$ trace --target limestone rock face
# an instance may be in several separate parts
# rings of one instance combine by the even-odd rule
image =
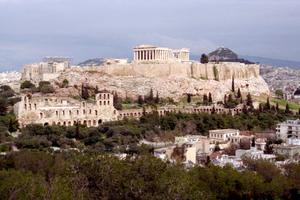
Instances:
[[[147,95],[151,88],[159,93],[160,97],[170,97],[178,100],[184,95],[188,93],[201,96],[211,92],[214,100],[219,101],[223,100],[225,94],[230,92],[232,83],[232,77],[235,76],[235,87],[246,93],[250,92],[254,95],[269,94],[269,89],[265,81],[259,75],[259,65],[246,65],[234,63],[224,63],[216,65],[212,64],[204,64],[195,64],[154,64],[150,65],[144,64],[140,65],[108,66],[89,68],[73,68],[66,70],[56,81],[61,82],[65,79],[69,80],[70,85],[76,85],[80,86],[81,83],[86,83],[92,86],[111,91],[116,91],[121,96],[130,96],[135,97],[138,95]],[[69,91],[68,93],[73,93]]]

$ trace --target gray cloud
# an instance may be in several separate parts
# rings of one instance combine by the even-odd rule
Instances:
[[[76,62],[93,57],[126,57],[131,56],[131,48],[135,45],[142,43],[148,43],[177,48],[182,47],[189,47],[193,54],[199,55],[204,52],[208,52],[219,46],[226,46],[243,55],[252,55],[295,60],[299,60],[300,49],[299,45],[300,23],[300,1],[296,0],[189,0],[182,1],[178,0],[68,0],[0,0],[0,66],[18,68],[28,62],[39,61],[43,56],[54,55],[70,56]]]

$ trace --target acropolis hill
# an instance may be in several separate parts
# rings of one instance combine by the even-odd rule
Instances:
[[[34,65],[34,71],[32,65],[26,66],[22,75],[23,80],[39,81],[44,80],[50,80],[54,82],[61,82],[65,79],[69,80],[70,86],[80,85],[82,83],[86,83],[92,86],[98,86],[99,89],[105,89],[109,91],[115,91],[121,96],[130,96],[145,95],[152,89],[158,92],[161,97],[170,97],[175,99],[179,99],[184,95],[188,93],[201,96],[211,92],[215,101],[222,100],[225,94],[230,92],[233,77],[235,81],[236,88],[240,88],[242,92],[247,93],[249,92],[254,95],[269,94],[269,90],[265,81],[260,77],[259,70],[260,66],[256,64],[246,64],[235,62],[211,62],[204,64],[189,59],[189,49],[184,48],[176,50],[148,45],[141,45],[133,48],[133,61],[129,62],[125,59],[109,59],[100,66],[70,67],[66,64],[64,68],[60,65],[56,63],[49,65],[50,69],[44,66]],[[60,92],[71,95],[75,92],[70,87],[69,90],[58,91],[58,96]]]

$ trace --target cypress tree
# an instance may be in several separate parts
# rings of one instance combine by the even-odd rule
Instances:
[[[187,103],[191,103],[192,99],[191,94],[187,94]]]
[[[268,96],[267,101],[265,107],[265,109],[269,111],[271,108],[269,98]]]
[[[242,111],[244,114],[248,114],[248,109],[246,105],[244,103],[242,110]]]
[[[260,102],[259,107],[259,112],[263,112],[262,104]]]
[[[237,93],[237,98],[241,98],[242,97],[241,92],[239,87]]]
[[[232,76],[232,92],[235,92],[235,87],[234,76]]]
[[[148,101],[149,103],[153,103],[154,99],[153,89],[151,87],[149,94]]]
[[[248,93],[246,102],[247,106],[248,106],[252,108],[253,107],[253,103],[252,98],[250,93]]]
[[[140,94],[138,97],[138,103],[141,107],[144,103],[144,100],[142,96]]]
[[[208,103],[208,99],[207,94],[204,94],[203,97],[203,102],[206,106]]]
[[[286,106],[285,113],[288,113],[286,114],[290,113],[289,104],[287,102]]]
[[[155,101],[155,102],[157,105],[160,101],[159,94],[157,90]]]
[[[276,106],[276,110],[278,113],[279,109],[279,105],[277,101]]]
[[[82,85],[81,92],[83,93],[81,95],[83,99],[87,100],[89,97],[89,95],[87,87],[83,84]]]
[[[211,93],[209,93],[208,101],[210,105],[211,104],[213,103],[213,102]]]

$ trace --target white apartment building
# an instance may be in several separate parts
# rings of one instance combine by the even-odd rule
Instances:
[[[296,120],[288,120],[284,122],[277,125],[276,130],[276,137],[285,141],[289,138],[293,138],[300,139],[300,120],[298,119]]]
[[[216,130],[210,130],[209,133],[209,137],[212,144],[215,144],[220,143],[218,144],[226,143],[230,142],[232,137],[233,138],[238,137],[240,134],[239,130],[233,129],[220,129]]]

